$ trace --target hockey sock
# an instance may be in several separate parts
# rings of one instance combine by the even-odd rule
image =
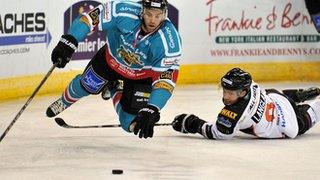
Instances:
[[[70,83],[66,89],[63,93],[61,97],[50,105],[47,109],[46,113],[48,117],[53,117],[60,113],[77,101],[81,98],[85,96],[89,95],[89,93],[85,91],[83,87],[81,86],[80,81],[81,76],[79,75],[77,75]]]
[[[67,106],[69,106],[71,105],[83,97],[88,96],[89,94],[82,86],[80,83],[81,76],[79,75],[77,75],[70,83],[63,93],[62,98],[63,102],[66,103]]]

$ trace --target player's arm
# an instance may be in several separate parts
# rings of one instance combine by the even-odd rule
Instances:
[[[106,5],[101,4],[93,9],[89,12],[83,14],[74,20],[70,28],[69,29],[67,34],[61,36],[61,38],[57,45],[52,52],[51,58],[53,63],[58,65],[57,66],[57,67],[62,68],[70,61],[72,55],[76,50],[78,46],[78,42],[82,41],[87,35],[89,33],[94,30],[98,28],[101,29],[102,25],[102,22],[109,17],[102,15],[105,14]],[[108,25],[111,26],[112,22],[111,20]],[[111,18],[111,14],[109,18],[110,20]]]
[[[320,33],[320,0],[305,0],[306,6],[309,13],[315,26],[317,31]]]
[[[143,137],[145,138],[153,136],[153,128],[154,124],[160,120],[160,111],[165,105],[171,96],[174,89],[175,84],[178,74],[178,66],[176,65],[162,72],[155,72],[154,75],[152,89],[147,105],[139,111],[137,115],[132,124],[135,124],[133,130],[136,135],[139,133],[139,138]]]
[[[225,109],[222,109],[217,118],[217,120],[215,124],[210,122],[207,122],[192,114],[181,114],[175,117],[174,121],[172,123],[173,129],[179,132],[186,133],[191,133],[193,134],[198,133],[208,139],[231,139],[238,130],[238,126],[239,118],[237,113],[231,111],[224,108]]]
[[[152,89],[148,103],[149,104],[156,106],[159,110],[163,108],[172,95],[173,92],[176,85],[176,81],[178,76],[178,67],[180,66],[175,66],[165,71],[158,73],[159,75],[155,78],[153,82]]]
[[[172,29],[171,39],[160,30],[161,38],[150,46],[151,50],[152,63],[153,79],[152,90],[146,107],[142,108],[138,113],[132,124],[135,124],[134,129],[134,135],[139,133],[139,137],[143,137],[145,138],[153,136],[153,129],[155,122],[159,121],[160,117],[160,111],[165,105],[171,96],[176,84],[176,82],[178,75],[179,61],[181,54],[181,50],[180,39],[175,29]]]
[[[168,26],[159,30],[160,37],[158,42],[160,43],[151,46],[152,50],[152,54],[153,60],[152,69],[155,73],[157,75],[153,77],[153,89],[150,96],[148,104],[154,105],[160,109],[162,109],[165,105],[171,96],[174,90],[178,76],[179,70],[179,66],[181,55],[181,41],[178,33],[171,23],[168,23]]]
[[[113,14],[111,10],[112,9],[113,1],[109,2],[109,0],[106,4],[101,4],[93,9],[86,13],[84,13],[79,17],[74,20],[71,26],[67,32],[78,40],[76,41],[80,41],[84,40],[87,35],[91,32],[97,30],[103,30],[112,27],[117,19],[117,18],[113,16]]]

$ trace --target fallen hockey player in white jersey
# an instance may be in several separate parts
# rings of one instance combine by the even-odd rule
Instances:
[[[304,90],[302,89],[291,89],[280,91],[273,89],[262,90],[259,85],[253,81],[250,74],[238,68],[234,68],[221,78],[221,83],[223,90],[223,102],[225,106],[218,115],[216,122],[207,122],[192,114],[181,114],[175,117],[172,125],[174,130],[184,133],[198,133],[209,139],[231,139],[237,131],[241,131],[245,133],[253,135],[259,138],[265,138],[269,139],[276,138],[294,138],[298,135],[303,134],[318,122],[320,121],[320,98],[316,96],[320,95],[320,89],[315,87]]]

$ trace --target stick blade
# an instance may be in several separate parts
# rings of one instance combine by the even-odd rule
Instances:
[[[64,127],[68,127],[64,120],[61,118],[57,117],[56,119],[55,117],[55,121],[59,126]]]

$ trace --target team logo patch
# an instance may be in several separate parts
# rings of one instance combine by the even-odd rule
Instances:
[[[224,116],[232,119],[235,120],[235,119],[237,115],[237,113],[231,111],[226,109],[222,109],[220,113],[220,114]]]
[[[89,67],[87,71],[83,74],[83,77],[81,78],[81,82],[85,89],[91,93],[96,94],[101,90],[103,86],[106,82],[103,78],[97,75],[94,71],[92,67]]]
[[[154,86],[155,89],[162,89],[160,88],[168,90],[171,94],[172,93],[174,88],[172,85],[166,82],[160,81],[162,82],[157,82]]]
[[[148,97],[150,97],[150,93],[142,92],[140,91],[136,91],[134,95],[138,97],[150,98]]]
[[[164,71],[166,72],[162,72],[160,75],[160,79],[172,79],[173,73],[172,71]]]
[[[139,91],[136,91],[134,94],[135,98],[136,96],[136,101],[139,102],[148,102],[150,95],[150,93],[143,92]]]
[[[88,15],[89,15],[89,16],[92,20],[92,25],[95,26],[98,24],[99,24],[99,19],[100,9],[98,8],[93,9],[95,10],[90,11]]]
[[[172,58],[166,58],[162,59],[161,64],[163,66],[170,66],[174,65],[179,64],[179,62],[180,60],[176,57]]]
[[[140,61],[140,57],[136,54],[132,52],[131,51],[126,49],[122,46],[117,50],[118,55],[123,59],[126,64],[126,65],[130,67],[130,66],[135,64],[138,65],[143,66],[144,64],[144,63]]]
[[[232,123],[228,120],[221,116],[217,119],[217,121],[220,125],[221,124],[226,127],[229,128],[232,126]]]

